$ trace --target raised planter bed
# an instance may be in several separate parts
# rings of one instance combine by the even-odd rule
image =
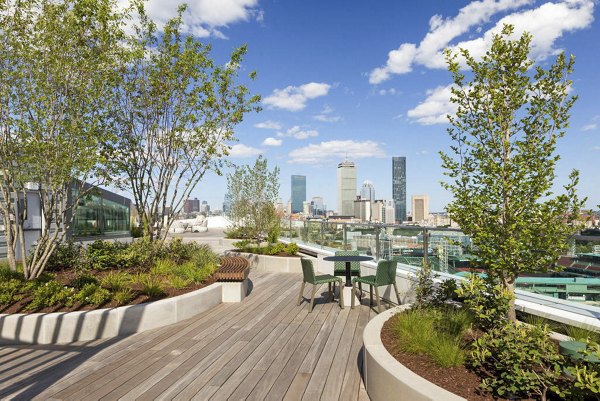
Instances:
[[[0,314],[0,344],[26,343],[31,344],[45,344],[68,343],[78,341],[86,341],[132,334],[176,323],[197,315],[210,309],[223,302],[229,302],[224,298],[223,283],[215,283],[198,290],[178,296],[143,304],[106,309],[99,309],[87,311],[21,314]]]
[[[238,256],[247,259],[250,263],[251,268],[255,269],[262,272],[285,273],[302,273],[301,258],[297,256],[291,256],[289,257],[281,256],[261,255],[249,253],[238,252],[234,250],[230,250],[223,253],[228,256]]]
[[[378,315],[367,324],[363,333],[364,354],[363,361],[363,367],[365,386],[369,397],[374,401],[457,401],[466,400],[430,382],[416,374],[396,360],[385,348],[381,340],[381,331],[384,323],[398,312],[408,309],[411,305],[403,305],[383,312]]]

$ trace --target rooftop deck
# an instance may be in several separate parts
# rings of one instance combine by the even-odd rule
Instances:
[[[126,337],[65,345],[0,346],[0,398],[80,400],[104,399],[145,400],[159,399],[264,400],[364,400],[368,399],[360,375],[362,336],[363,328],[374,313],[368,306],[341,310],[336,303],[327,302],[325,285],[318,290],[313,313],[308,313],[307,303],[295,306],[301,282],[301,274],[258,273],[253,271],[250,276],[252,292],[242,303],[222,304],[199,316],[171,326]],[[311,285],[307,285],[305,296],[310,296]]]

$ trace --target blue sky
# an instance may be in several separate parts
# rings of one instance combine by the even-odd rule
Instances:
[[[450,76],[445,68],[441,51],[447,47],[466,47],[476,54],[484,52],[492,34],[505,22],[515,23],[517,32],[527,30],[534,35],[532,54],[540,65],[548,66],[557,52],[563,50],[576,56],[573,91],[579,98],[573,109],[570,128],[557,147],[562,158],[557,167],[558,183],[563,184],[572,167],[581,171],[580,195],[589,197],[588,208],[600,204],[600,101],[600,29],[596,20],[598,4],[593,0],[541,1],[522,0],[472,1],[428,1],[410,2],[393,0],[363,1],[347,0],[305,1],[259,0],[189,0],[188,30],[203,40],[212,44],[217,62],[223,62],[230,50],[247,42],[249,51],[244,63],[244,74],[256,69],[258,76],[254,82],[243,80],[253,92],[263,95],[262,112],[248,115],[235,132],[240,141],[234,144],[231,159],[236,164],[252,163],[258,154],[263,154],[271,165],[280,166],[280,195],[285,203],[290,198],[290,175],[299,174],[307,176],[307,197],[322,196],[330,210],[336,207],[336,165],[346,157],[357,164],[357,193],[365,180],[373,181],[377,198],[391,199],[391,156],[407,157],[407,191],[409,206],[411,194],[429,194],[431,211],[441,211],[451,199],[438,183],[443,179],[439,150],[449,150],[450,142],[444,116],[453,109],[448,100]],[[221,207],[226,187],[226,178],[210,174],[198,186],[193,195],[208,201],[213,209]],[[150,13],[159,20],[168,18],[174,11],[170,0],[152,0],[149,4]]]

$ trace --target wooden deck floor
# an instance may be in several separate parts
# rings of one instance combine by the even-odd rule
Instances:
[[[221,400],[367,400],[359,369],[361,362],[362,330],[374,312],[366,306],[341,310],[336,303],[326,302],[326,286],[320,288],[313,313],[308,313],[307,303],[295,306],[302,276],[295,274],[276,274],[251,272],[252,292],[242,303],[221,305],[199,316],[171,326],[126,337],[66,345],[0,346],[0,398],[82,400],[134,400],[172,399]],[[309,296],[311,286],[307,286],[305,295]]]

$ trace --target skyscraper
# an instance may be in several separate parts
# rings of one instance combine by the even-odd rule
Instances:
[[[412,221],[417,223],[426,222],[429,217],[429,206],[428,208],[429,199],[428,195],[414,195],[411,197],[412,209]]]
[[[356,198],[356,171],[354,162],[348,161],[347,160],[338,164],[337,173],[337,184],[338,206],[338,214],[345,216],[354,216],[354,201]]]
[[[406,157],[392,157],[392,197],[395,204],[395,220],[401,223],[406,220]]]
[[[303,204],[306,200],[306,176],[298,175],[291,175],[291,200],[292,204],[291,211],[293,213],[299,213],[303,212]]]
[[[371,181],[364,181],[362,186],[361,193],[361,199],[364,200],[374,201],[375,199],[375,192],[373,184]]]

